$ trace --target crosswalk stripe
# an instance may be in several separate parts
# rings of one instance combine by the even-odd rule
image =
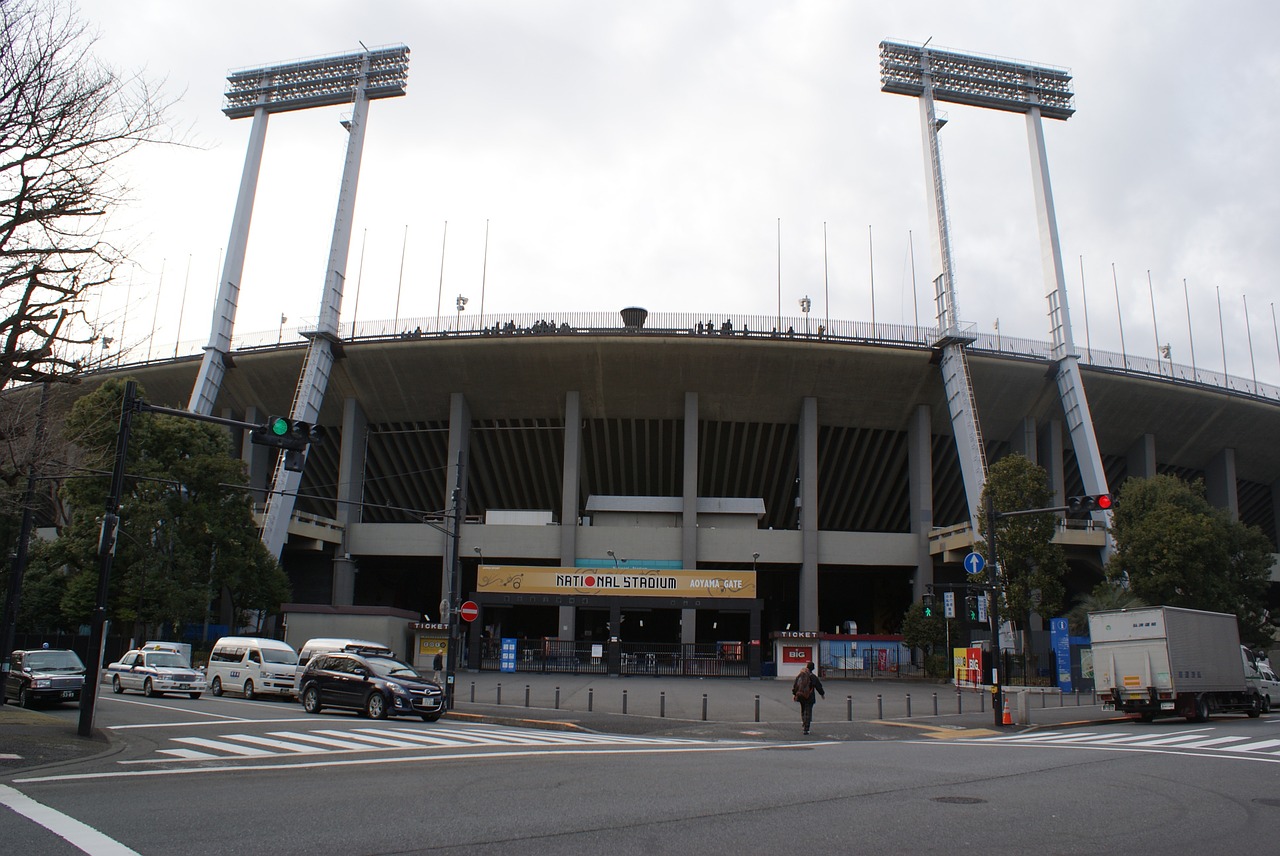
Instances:
[[[1280,740],[1274,739],[1259,741],[1236,746],[1226,747],[1231,751],[1260,751],[1266,749],[1270,749],[1280,745]]]
[[[369,730],[319,730],[312,733],[350,739],[364,742],[378,746],[383,746],[391,748],[412,748],[414,743],[379,736],[375,733],[367,733]]]
[[[255,757],[273,754],[264,750],[223,741],[196,737],[198,738],[175,738],[175,742],[198,746],[247,757]]]
[[[158,753],[170,756],[176,759],[187,760],[202,760],[215,759],[221,756],[213,754],[189,749],[160,749]]]
[[[1205,748],[1213,746],[1223,746],[1223,744],[1234,743],[1248,739],[1248,738],[1240,736],[1226,736],[1201,740],[1190,743],[1184,744],[1183,748]],[[1223,747],[1226,748],[1239,748],[1237,747]]]
[[[370,745],[366,743],[348,740],[339,740],[322,736],[313,732],[278,731],[269,733],[275,737],[280,737],[305,743],[311,743],[330,748],[350,750],[355,749],[371,749]]]
[[[303,754],[326,751],[317,746],[249,734],[238,734],[234,735],[225,735],[226,738],[259,745],[285,752],[291,752]]]

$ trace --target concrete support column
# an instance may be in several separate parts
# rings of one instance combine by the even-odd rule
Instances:
[[[576,566],[576,539],[580,517],[579,494],[581,455],[581,437],[582,425],[580,396],[578,390],[571,390],[566,393],[564,420],[564,435],[562,489],[560,516],[560,562],[563,567],[571,568]],[[572,640],[576,638],[576,609],[572,606],[559,606],[558,611],[558,638],[562,640]]]
[[[917,537],[916,562],[912,593],[913,602],[918,601],[927,588],[934,580],[934,567],[929,544],[929,535],[933,525],[933,507],[931,409],[929,405],[919,405],[911,416],[908,425],[909,492],[911,531]]]
[[[466,518],[466,497],[465,484],[469,467],[469,447],[471,416],[466,397],[461,393],[452,393],[450,401],[450,413],[447,468],[446,473],[446,513],[453,517],[455,492],[460,504],[459,516]],[[451,589],[451,572],[455,562],[461,560],[457,554],[461,548],[460,539],[449,537],[446,542],[441,589],[441,597],[452,605],[455,593]],[[459,462],[463,473],[463,482],[459,485]]]
[[[1038,434],[1038,429],[1036,421],[1033,417],[1024,417],[1015,428],[1009,438],[1010,447],[1012,452],[1022,455],[1034,463],[1039,463]]]
[[[1235,452],[1234,448],[1223,448],[1213,458],[1205,468],[1206,497],[1213,506],[1226,510],[1230,513],[1232,520],[1239,520],[1239,512]]]
[[[1148,433],[1140,436],[1131,446],[1126,455],[1127,472],[1128,478],[1151,478],[1157,475],[1155,440],[1154,435]],[[1112,485],[1113,492],[1118,489],[1119,485]]]
[[[1053,491],[1053,504],[1064,505],[1065,499],[1063,424],[1060,419],[1050,419],[1043,425],[1039,435],[1039,463],[1048,473],[1050,485]]]
[[[819,631],[818,588],[818,422],[817,398],[812,397],[803,398],[799,428],[800,516],[800,527],[802,535],[802,561],[799,583],[799,624],[802,631]]]
[[[698,479],[699,465],[698,450],[699,404],[697,392],[685,392],[683,438],[683,472],[681,549],[682,567],[688,570],[697,569],[698,531]],[[682,609],[681,620],[681,642],[685,644],[696,643],[696,609]]]
[[[354,604],[354,579],[356,567],[349,550],[349,535],[351,526],[360,521],[360,501],[362,497],[366,458],[368,422],[366,415],[356,399],[348,397],[344,402],[344,407],[340,446],[339,475],[337,489],[337,518],[343,528],[343,542],[334,562],[332,583],[331,604],[335,606],[349,606]]]

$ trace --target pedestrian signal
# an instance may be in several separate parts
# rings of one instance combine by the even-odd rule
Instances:
[[[923,613],[925,618],[931,618],[935,617],[937,613],[936,608],[935,599],[932,594],[924,594],[922,598]]]

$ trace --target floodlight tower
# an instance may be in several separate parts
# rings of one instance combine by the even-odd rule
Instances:
[[[403,96],[407,76],[408,48],[402,45],[239,71],[229,74],[224,113],[231,119],[253,117],[253,121],[215,307],[211,336],[189,402],[188,411],[210,416],[227,368],[252,213],[270,114],[318,107],[353,103],[359,90],[363,99]],[[367,60],[367,78],[360,76]]]
[[[348,133],[348,143],[338,200],[317,328],[304,334],[309,340],[308,351],[291,410],[291,419],[316,424],[339,341],[338,326],[369,100],[405,95],[409,48],[397,45],[231,74],[225,112],[231,119],[254,115],[256,127],[260,120],[264,138],[267,113],[321,106],[350,104],[353,112],[341,123]],[[215,315],[214,332],[189,409],[212,408],[225,366],[236,302],[257,166],[252,166],[254,180],[243,179],[232,240],[240,234],[238,258],[233,264],[230,251]],[[279,556],[287,536],[287,526],[294,507],[294,495],[301,480],[301,466],[288,467],[288,456],[281,455],[277,463],[266,508],[262,540],[273,555]],[[261,157],[261,138],[256,156],[252,139],[246,169]]]
[[[1025,114],[1026,119],[1048,302],[1057,384],[1087,494],[1109,493],[1071,333],[1065,279],[1048,170],[1041,116],[1066,121],[1074,112],[1070,73],[1063,69],[886,41],[880,44],[882,91],[919,97],[930,191],[929,202],[937,224],[935,246],[943,270],[936,283],[944,376],[972,520],[985,478],[985,461],[963,349],[976,338],[958,330],[950,240],[937,130],[945,123],[936,118],[933,105],[936,100]]]

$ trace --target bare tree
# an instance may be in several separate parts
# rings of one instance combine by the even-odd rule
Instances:
[[[68,0],[1,0],[0,5],[0,391],[12,383],[71,380],[100,361],[100,320],[86,314],[86,298],[112,280],[126,253],[108,239],[107,214],[126,196],[126,188],[111,171],[118,160],[144,143],[163,141],[166,108],[142,75],[122,75],[96,59],[91,52],[97,38],[80,21]]]

